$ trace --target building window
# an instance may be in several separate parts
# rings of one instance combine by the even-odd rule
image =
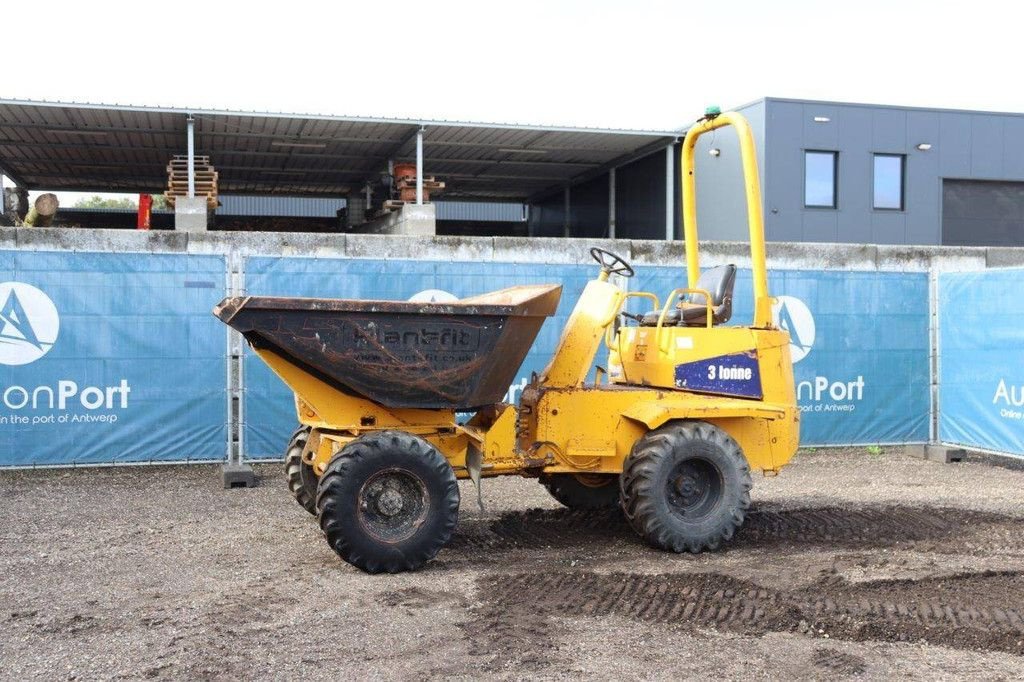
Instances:
[[[838,153],[833,151],[805,151],[805,207],[836,208],[837,162]]]
[[[902,211],[904,209],[905,159],[904,155],[884,154],[875,154],[873,170],[873,208],[878,209]]]

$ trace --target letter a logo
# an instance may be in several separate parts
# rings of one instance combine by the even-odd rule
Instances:
[[[55,306],[50,298],[36,287],[19,282],[4,282],[0,286],[0,364],[11,365],[24,365],[39,359],[49,351],[56,341],[59,330],[59,317]]]
[[[811,350],[815,341],[816,331],[814,319],[809,309],[803,301],[795,297],[789,296],[778,296],[773,307],[773,315],[776,325],[790,334],[790,346],[792,361],[796,363],[803,359]]]

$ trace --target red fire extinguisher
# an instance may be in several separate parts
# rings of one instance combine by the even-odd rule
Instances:
[[[150,230],[151,224],[152,203],[153,203],[152,195],[143,193],[139,195],[137,222],[137,230]]]

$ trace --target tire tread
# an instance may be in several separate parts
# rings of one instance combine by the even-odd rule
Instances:
[[[300,427],[293,434],[286,448],[285,455],[284,469],[288,488],[297,503],[310,514],[315,516],[317,513],[315,504],[316,490],[309,485],[309,479],[304,480],[304,474],[307,476],[312,473],[309,465],[302,461],[302,453],[308,440],[310,427]],[[315,482],[315,473],[312,478]]]
[[[746,513],[750,506],[750,491],[752,487],[749,465],[738,444],[732,437],[714,425],[703,422],[673,422],[649,433],[639,440],[625,461],[620,481],[620,493],[624,515],[635,532],[653,546],[679,553],[687,551],[694,553],[716,549],[732,539],[745,520]],[[718,527],[712,535],[700,538],[686,537],[673,529],[656,502],[656,496],[662,493],[656,489],[655,481],[661,469],[668,465],[673,452],[694,441],[705,441],[718,446],[727,456],[735,461],[739,475],[739,495],[735,508],[723,510]]]
[[[460,500],[458,485],[452,467],[436,448],[420,437],[400,431],[380,431],[364,435],[348,444],[332,458],[320,479],[316,499],[316,506],[319,522],[330,547],[345,561],[369,573],[415,571],[431,560],[450,539],[457,523]],[[385,455],[389,450],[407,452],[423,460],[444,489],[440,509],[443,518],[441,526],[428,542],[415,551],[395,551],[374,553],[361,546],[350,531],[352,519],[342,519],[335,510],[342,497],[343,482],[368,459]]]

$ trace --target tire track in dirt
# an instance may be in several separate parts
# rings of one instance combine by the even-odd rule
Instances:
[[[1024,589],[1024,574],[1018,572],[962,574],[918,580],[882,581],[854,584],[832,579],[807,589],[788,592],[768,590],[753,583],[717,573],[659,574],[557,572],[541,574],[521,574],[484,577],[478,581],[479,593],[487,598],[485,610],[503,613],[513,622],[528,598],[527,613],[536,628],[538,618],[563,615],[600,617],[610,615],[634,618],[643,622],[729,630],[750,635],[778,632],[828,633],[830,637],[858,641],[925,641],[946,646],[1024,654],[1024,610],[1017,604]]]
[[[847,547],[889,546],[901,543],[929,541],[941,543],[934,548],[942,551],[941,542],[949,539],[979,536],[982,546],[996,542],[1001,548],[1016,547],[1024,550],[1024,520],[984,512],[939,508],[935,509],[901,506],[850,508],[835,507],[803,508],[781,510],[755,509],[748,512],[746,523],[728,547],[755,547],[782,543]],[[618,511],[574,511],[566,509],[534,509],[529,511],[507,513],[490,522],[478,521],[460,524],[450,544],[449,549],[471,553],[477,550],[496,551],[521,548],[572,547],[598,542],[605,545],[616,539],[639,542]],[[951,550],[959,552],[959,540]]]
[[[583,544],[599,538],[606,541],[618,536],[632,536],[632,532],[618,510],[576,511],[565,509],[533,509],[521,512],[509,512],[492,521],[460,522],[448,547],[463,550],[496,550],[520,548],[539,548]]]
[[[857,656],[825,648],[817,648],[812,657],[812,663],[817,667],[832,676],[839,675],[844,676],[859,675],[864,673],[867,667],[865,661]]]

